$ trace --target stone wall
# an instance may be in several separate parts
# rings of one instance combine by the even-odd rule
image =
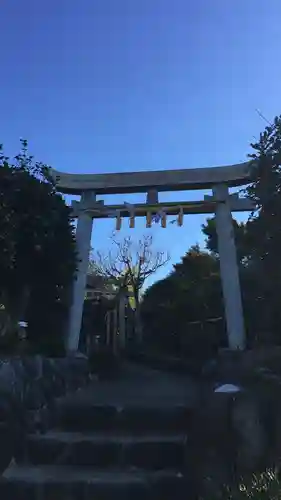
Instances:
[[[244,481],[250,481],[253,474],[258,475],[267,470],[275,471],[280,475],[281,467],[281,348],[275,348],[233,353],[229,352],[222,353],[213,366],[213,373],[209,372],[209,383],[202,392],[198,407],[194,414],[193,428],[191,433],[192,439],[192,461],[197,482],[202,490],[202,497],[218,498],[217,492],[223,484],[237,484],[242,477]],[[234,384],[240,387],[240,391],[236,393],[221,393],[215,391],[216,385]]]
[[[43,432],[55,425],[59,400],[68,393],[75,391],[87,384],[91,379],[87,358],[74,356],[52,359],[38,356],[31,356],[0,359],[0,440],[1,444],[0,453],[0,473],[7,467],[13,457],[20,456],[24,451],[25,436],[30,432]]]

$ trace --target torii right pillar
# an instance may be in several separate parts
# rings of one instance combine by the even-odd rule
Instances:
[[[246,344],[245,337],[244,320],[240,284],[234,233],[228,188],[225,184],[213,186],[213,193],[216,203],[215,219],[216,221],[216,228],[218,239],[218,246],[220,261],[220,269],[225,310],[229,348],[232,350],[244,350]]]

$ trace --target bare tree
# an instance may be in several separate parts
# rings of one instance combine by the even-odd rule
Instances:
[[[95,272],[115,282],[121,291],[131,286],[135,301],[136,313],[136,332],[138,340],[141,341],[142,335],[140,316],[140,292],[143,287],[146,280],[160,268],[166,265],[170,258],[169,253],[153,250],[153,241],[152,236],[145,236],[136,243],[129,236],[120,241],[113,235],[111,239],[115,249],[106,255],[97,252],[96,257],[93,257],[92,262],[90,266],[95,269]]]

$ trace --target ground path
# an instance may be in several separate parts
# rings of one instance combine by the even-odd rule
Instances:
[[[87,405],[91,402],[94,405],[135,406],[144,405],[152,407],[159,406],[177,406],[194,407],[198,399],[199,387],[199,383],[189,377],[167,373],[156,370],[140,365],[125,363],[121,371],[120,377],[114,380],[102,381],[95,381],[86,388],[82,389],[73,396],[65,399],[65,403],[74,403],[80,406]]]

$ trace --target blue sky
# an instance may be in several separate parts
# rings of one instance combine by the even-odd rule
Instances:
[[[50,0],[46,3],[35,0],[4,0],[1,4],[0,58],[1,62],[0,106],[1,112],[0,139],[9,154],[17,153],[19,137],[28,138],[31,151],[37,158],[62,171],[88,173],[216,166],[244,161],[249,150],[249,144],[266,125],[254,109],[259,108],[269,120],[280,113],[280,67],[281,39],[280,30],[281,0],[216,0],[100,0]],[[155,248],[169,251],[174,263],[196,241],[203,243],[200,227],[205,216],[187,216],[182,229],[171,225],[165,230],[157,226],[153,228]],[[93,248],[104,251],[109,248],[114,221],[95,222],[92,241]],[[161,200],[196,199],[202,194],[198,193],[161,194]],[[123,229],[120,236],[129,234],[136,239],[146,232],[144,220],[138,220],[135,231]],[[124,201],[124,196],[105,198],[109,202]],[[126,197],[127,201],[140,201],[144,196]],[[156,276],[161,277],[169,270],[169,266]]]

